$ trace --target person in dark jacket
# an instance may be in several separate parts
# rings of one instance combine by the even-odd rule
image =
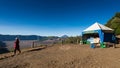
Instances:
[[[16,51],[18,50],[20,55],[21,52],[19,42],[20,44],[20,42],[18,38],[17,37],[14,43],[14,55],[16,55]]]

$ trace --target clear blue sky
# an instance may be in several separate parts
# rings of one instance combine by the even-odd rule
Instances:
[[[0,0],[0,34],[8,34],[15,35],[19,34],[26,35],[30,35],[35,34],[33,35],[50,36],[61,36],[65,34],[69,36],[73,36],[80,35],[83,30],[84,29],[96,22],[96,21],[102,24],[106,24],[107,21],[113,17],[116,12],[120,12],[120,0]]]

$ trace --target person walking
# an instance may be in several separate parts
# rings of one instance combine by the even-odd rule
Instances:
[[[16,38],[14,44],[14,55],[16,55],[16,51],[18,50],[20,55],[21,52],[19,42],[20,44],[20,42],[18,38]]]

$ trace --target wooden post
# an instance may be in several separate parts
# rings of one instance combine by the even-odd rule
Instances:
[[[113,48],[116,48],[116,44],[114,42],[113,44]]]
[[[63,46],[63,39],[61,42]]]
[[[34,48],[34,40],[32,43],[32,48]]]
[[[79,44],[79,39],[77,39],[77,44]]]

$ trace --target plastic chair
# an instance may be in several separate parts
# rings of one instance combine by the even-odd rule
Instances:
[[[93,42],[90,46],[90,48],[95,48],[95,44],[94,46]]]

